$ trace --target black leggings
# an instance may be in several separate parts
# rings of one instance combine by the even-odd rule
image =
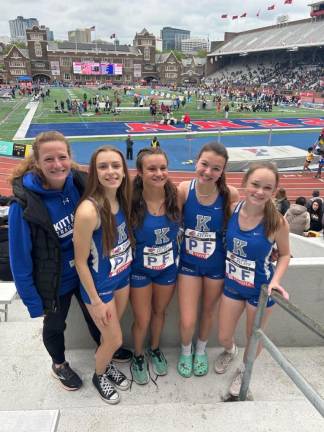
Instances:
[[[64,295],[60,296],[60,309],[56,312],[50,312],[44,317],[43,328],[43,342],[54,363],[57,364],[62,364],[65,360],[65,352],[64,333],[66,326],[66,318],[70,307],[72,296],[75,295],[85,318],[89,331],[98,347],[100,344],[100,333],[93,321],[86,307],[81,298],[79,287],[78,287]]]

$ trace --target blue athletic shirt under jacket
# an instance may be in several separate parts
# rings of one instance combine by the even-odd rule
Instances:
[[[177,240],[179,229],[179,223],[169,220],[166,215],[158,216],[151,215],[148,211],[146,213],[143,224],[134,230],[136,242],[136,246],[132,268],[132,273],[145,272],[153,277],[158,272],[172,266],[177,266],[178,262],[178,244]]]
[[[242,200],[236,207],[229,221],[226,236],[226,267],[225,286],[231,288],[235,289],[235,291],[253,295],[258,295],[260,291],[261,285],[269,283],[273,275],[273,267],[270,260],[273,244],[266,236],[264,224],[262,221],[254,228],[250,230],[241,230],[239,224],[239,213],[243,203]]]
[[[190,184],[188,196],[183,208],[184,238],[181,247],[181,252],[180,256],[181,262],[210,268],[221,261],[225,262],[224,237],[223,233],[224,213],[224,201],[223,196],[219,194],[214,203],[207,205],[202,204],[198,201],[195,188],[196,180],[192,180]]]
[[[117,239],[109,257],[103,255],[102,228],[101,226],[93,232],[90,253],[88,260],[89,268],[96,288],[99,295],[103,297],[109,296],[122,280],[127,278],[130,274],[132,258],[132,251],[130,241],[128,236],[125,218],[123,211],[120,209],[116,215]],[[81,292],[84,302],[91,303],[85,289],[81,284]]]
[[[61,284],[59,292],[60,296],[75,288],[78,278],[74,263],[74,253],[72,241],[75,209],[80,198],[79,193],[73,182],[72,174],[70,173],[62,190],[45,189],[42,185],[40,177],[32,173],[26,173],[23,178],[23,186],[28,189],[40,195],[47,209],[54,228],[58,236],[61,247],[61,257],[62,267]],[[9,211],[9,237],[10,261],[17,290],[24,303],[28,309],[32,318],[43,315],[43,307],[41,299],[34,284],[33,275],[33,263],[31,255],[32,247],[30,232],[30,228],[27,221],[23,217],[23,209],[17,202],[11,204]]]

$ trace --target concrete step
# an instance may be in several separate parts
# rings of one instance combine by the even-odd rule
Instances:
[[[191,403],[168,403],[153,405],[123,406],[122,403],[116,406],[99,406],[95,408],[79,409],[61,408],[58,432],[100,432],[113,431],[132,432],[137,431],[146,432],[185,432],[189,431],[202,432],[229,431],[252,432],[324,432],[324,425],[323,418],[313,408],[310,404],[304,401],[282,402],[273,401],[269,402],[246,402],[224,403],[212,403],[202,404],[198,401]]]
[[[84,384],[81,390],[73,393],[64,391],[57,380],[51,378],[51,361],[42,343],[42,320],[33,320],[29,322],[0,323],[0,367],[1,373],[0,404],[1,410],[8,410],[74,408],[83,408],[100,406],[101,402],[91,382],[94,366],[94,350],[67,350],[66,357],[72,367],[82,376]],[[220,402],[226,395],[236,368],[240,363],[243,353],[241,348],[239,356],[226,374],[216,375],[213,369],[213,361],[220,352],[221,348],[209,348],[210,372],[204,377],[194,377],[187,379],[180,377],[176,369],[179,349],[171,348],[162,348],[169,362],[169,372],[167,376],[158,378],[157,387],[151,382],[146,386],[139,386],[134,383],[131,390],[122,394],[123,403],[129,406],[166,403],[212,403]],[[300,400],[304,397],[272,359],[264,350],[255,364],[251,384],[254,400]],[[324,347],[314,347],[312,348],[282,348],[283,352],[324,398]],[[119,368],[130,378],[129,364],[122,364]]]

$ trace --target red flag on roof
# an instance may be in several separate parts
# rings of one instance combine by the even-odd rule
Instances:
[[[292,0],[285,0],[284,3],[285,4],[292,4]]]
[[[236,16],[232,16],[232,20],[238,19],[238,15],[234,15]]]
[[[222,16],[221,14],[221,18],[223,18],[223,19],[228,17],[228,15],[227,14],[223,14]]]
[[[244,13],[239,17],[242,18],[243,18],[247,16],[247,13],[246,12]]]
[[[274,4],[270,6],[266,9],[269,10],[274,10],[275,8],[275,4]]]

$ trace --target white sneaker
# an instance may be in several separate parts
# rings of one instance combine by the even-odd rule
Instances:
[[[241,386],[244,372],[245,367],[243,366],[242,366],[236,370],[232,383],[229,390],[230,395],[237,397],[239,396]]]
[[[214,369],[216,373],[221,374],[225,373],[229,366],[236,357],[237,357],[238,353],[238,349],[236,345],[235,344],[235,348],[234,353],[229,353],[228,351],[224,350],[216,359],[214,365]]]

